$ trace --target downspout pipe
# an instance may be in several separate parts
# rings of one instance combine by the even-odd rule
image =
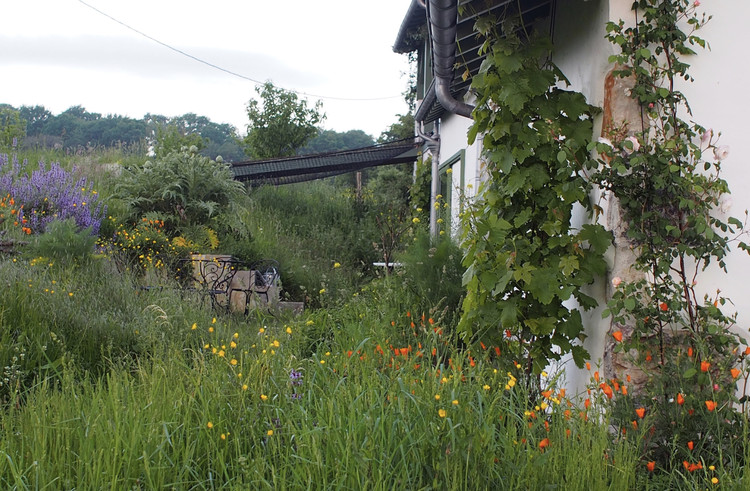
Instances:
[[[451,95],[450,86],[453,78],[456,48],[457,11],[458,5],[457,0],[429,0],[427,4],[427,18],[431,34],[433,69],[435,80],[435,95],[442,106],[448,111],[471,119],[474,106],[457,100]]]

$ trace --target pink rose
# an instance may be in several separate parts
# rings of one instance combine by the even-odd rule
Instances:
[[[611,281],[613,286],[616,288],[621,284],[622,280],[620,277],[614,277]]]
[[[701,147],[708,145],[713,135],[713,131],[710,127],[709,129],[705,130],[703,134],[701,136]]]
[[[714,150],[714,155],[715,159],[719,161],[723,160],[727,158],[729,154],[729,147],[725,145],[717,147]]]
[[[631,142],[632,149],[630,148],[626,145],[623,146],[625,153],[629,155],[633,153],[633,152],[637,152],[640,148],[640,144],[638,140],[635,136],[629,136],[623,141],[627,142]]]

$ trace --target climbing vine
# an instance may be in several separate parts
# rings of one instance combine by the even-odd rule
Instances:
[[[644,457],[664,469],[684,464],[687,471],[703,458],[724,464],[733,459],[730,442],[741,434],[734,408],[736,380],[743,372],[736,367],[747,361],[747,352],[738,350],[742,341],[732,328],[735,319],[721,310],[730,301],[718,291],[699,296],[700,273],[713,264],[726,271],[726,258],[732,241],[741,237],[744,222],[734,217],[726,218],[728,185],[720,176],[722,161],[728,156],[729,148],[718,144],[718,134],[686,119],[691,109],[679,85],[692,81],[685,58],[707,44],[695,33],[711,19],[699,11],[700,2],[683,0],[640,0],[634,3],[635,24],[627,27],[624,21],[607,24],[607,38],[620,51],[609,60],[616,64],[615,76],[633,81],[631,95],[642,111],[640,120],[605,129],[608,135],[589,146],[600,154],[600,170],[593,178],[618,201],[627,229],[627,237],[636,255],[630,282],[618,277],[611,278],[614,292],[605,315],[612,315],[614,351],[629,359],[641,370],[642,387],[635,401],[647,410],[653,429],[644,448]],[[633,416],[631,412],[620,413],[625,426]],[[739,247],[748,251],[748,246],[738,241]]]
[[[603,255],[611,243],[611,235],[599,225],[589,224],[576,228],[570,223],[574,208],[578,205],[591,212],[589,199],[590,183],[585,174],[597,166],[586,147],[592,138],[594,110],[581,94],[560,88],[568,82],[561,72],[550,60],[552,45],[548,38],[536,38],[523,41],[509,28],[505,37],[488,40],[483,47],[487,55],[471,85],[478,98],[469,144],[482,134],[487,176],[477,198],[464,212],[463,221],[467,293],[459,328],[466,338],[501,345],[503,357],[511,367],[523,370],[530,382],[552,361],[570,353],[578,366],[582,365],[588,355],[581,344],[584,336],[580,310],[566,303],[573,298],[586,310],[598,304],[583,288],[607,270]]]

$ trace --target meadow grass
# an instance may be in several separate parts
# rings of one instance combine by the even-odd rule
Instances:
[[[578,418],[563,419],[562,405],[550,404],[549,416],[525,417],[529,399],[520,386],[504,389],[510,378],[494,369],[491,357],[476,355],[474,365],[432,322],[404,309],[406,299],[377,284],[340,309],[315,311],[301,320],[262,316],[217,316],[171,291],[142,292],[126,281],[118,282],[96,270],[59,269],[45,265],[3,261],[3,278],[10,286],[2,295],[3,353],[13,354],[15,346],[28,354],[13,389],[5,392],[4,410],[0,415],[0,484],[7,489],[119,489],[137,487],[148,489],[305,489],[309,488],[362,489],[540,489],[554,483],[573,489],[631,489],[634,481],[636,460],[625,441],[615,447],[613,459],[610,434],[604,426]],[[544,437],[553,443],[540,449]],[[47,359],[31,359],[33,352]],[[543,420],[554,424],[546,431]]]

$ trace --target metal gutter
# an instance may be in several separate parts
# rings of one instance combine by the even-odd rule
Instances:
[[[451,95],[450,88],[453,79],[456,50],[457,0],[430,0],[427,4],[427,17],[432,47],[433,69],[435,77],[435,94],[438,101],[448,111],[472,119],[473,106],[457,100]]]

